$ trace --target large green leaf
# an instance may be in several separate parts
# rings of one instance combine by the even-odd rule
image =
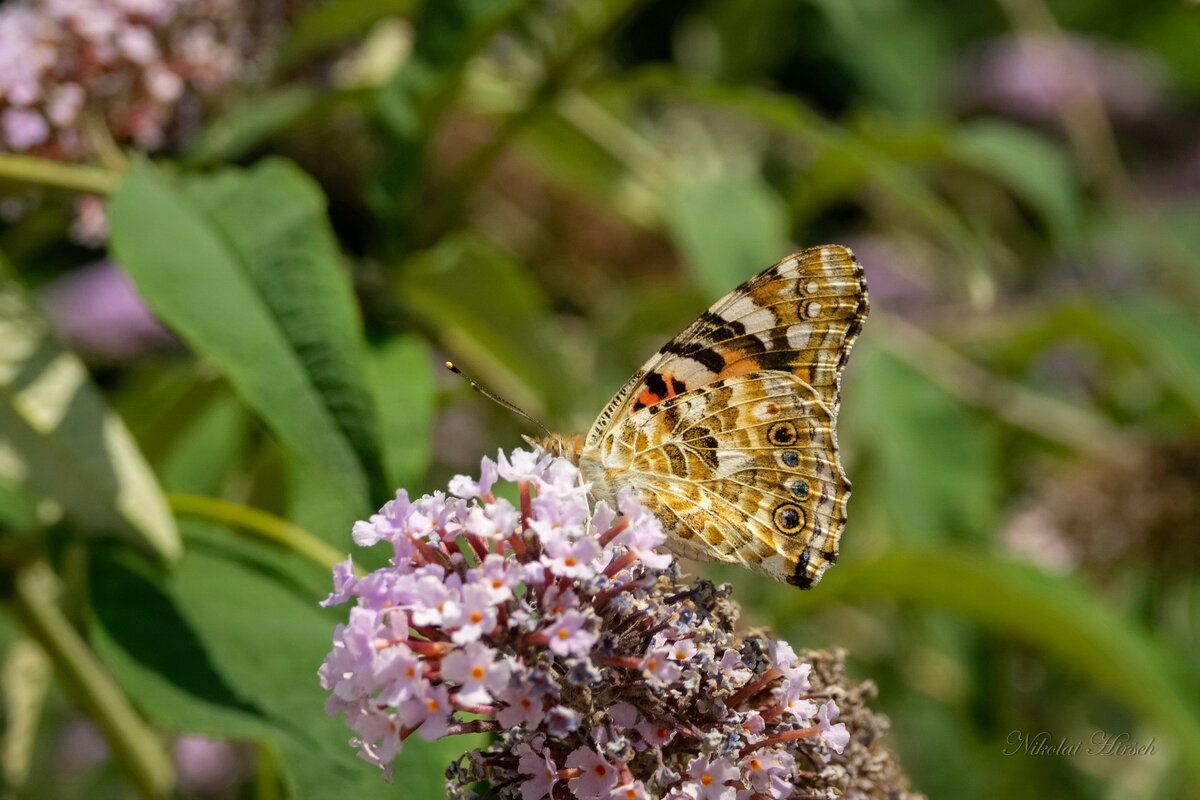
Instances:
[[[346,743],[352,734],[339,719],[328,718],[322,709],[326,697],[315,674],[329,648],[334,624],[345,619],[345,609],[321,610],[315,604],[329,590],[326,578],[292,556],[283,557],[260,545],[230,541],[227,534],[207,525],[188,523],[189,550],[168,579],[126,559],[98,563],[91,574],[96,612],[92,632],[101,655],[147,716],[167,729],[217,737],[266,741],[276,748],[291,798],[394,797],[397,790],[382,780],[377,769],[363,763]],[[440,775],[453,755],[479,743],[477,737],[453,737],[443,742],[423,743],[413,738],[395,765],[398,777],[426,790],[440,786]],[[425,793],[408,796],[435,797]]]
[[[935,549],[898,548],[871,561],[841,565],[832,570],[813,593],[794,593],[792,602],[776,605],[778,625],[824,604],[859,601],[871,597],[913,601],[954,612],[991,631],[1035,647],[1039,652],[1082,674],[1127,707],[1170,733],[1180,761],[1200,772],[1200,713],[1195,676],[1189,679],[1178,661],[1161,648],[1143,629],[1108,608],[1105,600],[1070,577],[1052,575],[1027,564],[1000,559],[982,552],[942,545]]]
[[[721,174],[679,178],[670,189],[666,205],[668,227],[688,266],[706,292],[715,298],[787,255],[788,221],[785,205],[760,176],[749,174]]]
[[[187,193],[145,161],[135,163],[109,205],[112,251],[131,275],[150,307],[200,354],[220,366],[236,390],[290,449],[306,458],[338,486],[367,505],[369,482],[382,483],[373,409],[363,383],[358,323],[349,287],[327,224],[319,191],[299,170],[274,160],[250,171],[230,171],[194,183]]]
[[[74,355],[60,348],[15,282],[0,277],[0,449],[12,451],[2,460],[20,474],[14,476],[36,491],[56,500],[70,517],[83,529],[120,535],[170,560],[182,551],[178,534],[159,486],[124,424],[108,407],[90,380],[86,368]]]

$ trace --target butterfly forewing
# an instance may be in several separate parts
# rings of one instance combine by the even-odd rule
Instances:
[[[763,370],[786,370],[814,388],[836,419],[839,379],[849,351],[868,311],[866,288],[861,268],[848,249],[834,245],[805,249],[772,266],[717,301],[684,331],[666,344],[638,370],[599,415],[588,435],[588,443],[595,442],[613,420],[676,395],[722,379]]]

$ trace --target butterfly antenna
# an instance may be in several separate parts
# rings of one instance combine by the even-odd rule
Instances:
[[[552,432],[543,424],[535,418],[511,402],[479,384],[451,361],[445,361],[445,368],[467,380],[472,389],[513,413],[525,419],[543,431],[547,437],[553,436]]]

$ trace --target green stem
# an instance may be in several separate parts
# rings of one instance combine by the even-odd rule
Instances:
[[[45,562],[36,562],[19,569],[14,578],[11,602],[17,616],[30,637],[45,651],[68,692],[74,696],[79,706],[95,723],[109,744],[115,760],[124,770],[141,796],[155,800],[170,797],[173,784],[172,764],[160,738],[136,712],[123,692],[62,612],[57,603],[58,579]]]
[[[176,514],[195,517],[226,524],[253,534],[259,539],[280,545],[304,556],[317,565],[327,569],[344,560],[344,556],[303,528],[267,512],[219,499],[185,494],[172,493],[167,496],[169,505]]]
[[[114,190],[121,180],[121,173],[113,170],[67,163],[17,154],[0,154],[0,179],[5,179],[87,193],[104,195]]]

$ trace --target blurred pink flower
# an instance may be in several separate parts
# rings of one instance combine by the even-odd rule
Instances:
[[[960,104],[971,110],[992,110],[1012,117],[1039,122],[1056,122],[1064,104],[1081,91],[1094,92],[1108,113],[1118,122],[1137,121],[1163,106],[1165,92],[1163,77],[1157,64],[1139,53],[1102,40],[1076,35],[1053,37],[1038,35],[1012,35],[990,40],[964,58],[958,81]]]
[[[111,261],[99,261],[64,275],[43,290],[42,300],[53,327],[60,338],[69,346],[89,358],[102,362],[119,363],[174,346],[178,341],[152,315],[136,292],[131,280]]]
[[[176,780],[178,788],[191,794],[208,795],[226,795],[238,787],[248,774],[250,765],[245,746],[235,742],[211,739],[197,735],[183,735],[176,739],[172,749],[172,754],[176,770]]]

